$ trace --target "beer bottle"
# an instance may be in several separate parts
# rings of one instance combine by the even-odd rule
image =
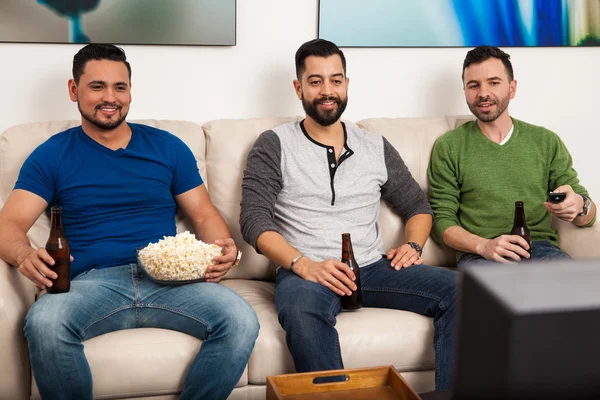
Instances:
[[[531,243],[530,232],[527,226],[526,221],[524,210],[524,201],[516,201],[515,203],[514,224],[512,229],[511,234],[520,236],[528,242],[529,246],[529,252],[531,255]]]
[[[49,268],[57,274],[57,279],[50,279],[54,285],[47,288],[47,293],[62,293],[70,291],[70,248],[64,233],[62,211],[61,207],[56,206],[51,208],[51,225],[49,238],[46,244],[45,248],[48,253],[55,261],[54,265],[49,265]]]
[[[350,234],[348,233],[342,233],[342,262],[347,264],[353,271],[356,277],[355,283],[358,288],[349,296],[345,295],[341,297],[341,303],[343,308],[349,310],[358,309],[362,307],[362,303],[363,301],[362,296],[360,274],[360,269],[354,257]]]

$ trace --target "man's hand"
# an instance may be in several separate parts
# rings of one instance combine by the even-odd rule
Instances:
[[[517,235],[502,235],[493,239],[483,239],[481,244],[477,249],[477,254],[478,254],[488,260],[504,263],[515,263],[510,260],[519,261],[523,258],[529,258],[530,254],[528,253],[529,245],[525,239]]]
[[[298,260],[294,266],[294,272],[299,276],[306,280],[318,283],[325,286],[340,296],[349,295],[358,288],[354,282],[355,276],[353,272],[348,265],[337,260],[331,259],[320,262],[315,262],[305,257]]]
[[[572,222],[583,209],[584,202],[583,197],[573,191],[572,187],[569,185],[564,185],[556,188],[553,192],[562,192],[566,193],[565,199],[559,203],[544,202],[545,208],[551,213],[559,218],[568,222]]]
[[[222,251],[223,255],[215,257],[214,260],[215,264],[209,266],[205,275],[205,281],[218,283],[231,268],[236,259],[238,250],[232,238],[228,238],[226,239],[221,239],[215,240],[214,244],[224,247]]]
[[[47,278],[56,279],[58,275],[47,266],[50,265],[54,265],[55,261],[47,252],[45,248],[41,248],[32,251],[19,266],[19,272],[34,283],[39,288],[43,290],[52,286],[52,282]],[[70,256],[72,262],[74,257]]]
[[[392,249],[388,251],[387,255],[387,259],[392,261],[390,263],[390,266],[397,270],[408,267],[412,265],[418,265],[423,263],[423,258],[419,255],[417,251],[408,244],[404,244],[398,248]]]

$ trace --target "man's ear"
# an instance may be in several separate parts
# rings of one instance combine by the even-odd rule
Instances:
[[[294,88],[296,93],[299,100],[302,100],[302,86],[300,82],[297,79],[293,81]]]
[[[69,98],[70,96],[71,101],[76,102],[77,102],[78,99],[77,94],[77,84],[76,84],[74,79],[69,79],[68,84]]]
[[[515,96],[517,88],[517,82],[516,80],[512,80],[509,84],[509,89],[510,99],[513,99]]]

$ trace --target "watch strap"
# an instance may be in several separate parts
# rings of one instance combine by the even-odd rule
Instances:
[[[422,248],[418,243],[410,241],[407,244],[418,252],[419,256],[419,258],[422,254]]]
[[[581,194],[580,195],[584,201],[583,209],[582,212],[577,214],[577,216],[586,216],[589,214],[591,207],[591,200],[585,196]]]

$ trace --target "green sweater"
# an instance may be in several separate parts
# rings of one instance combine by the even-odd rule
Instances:
[[[564,144],[556,134],[544,128],[525,123],[513,118],[514,128],[511,138],[503,145],[492,142],[481,132],[475,120],[468,122],[440,137],[435,143],[428,169],[430,203],[434,212],[433,239],[442,244],[442,235],[447,228],[457,225],[478,236],[490,239],[505,234],[510,234],[513,225],[515,201],[524,201],[526,220],[531,233],[531,241],[547,240],[558,246],[558,233],[551,225],[552,216],[543,205],[549,192],[562,185],[569,184],[575,192],[590,197],[584,187],[580,185],[577,174],[572,165],[572,159]],[[458,252],[457,260],[465,253]]]

